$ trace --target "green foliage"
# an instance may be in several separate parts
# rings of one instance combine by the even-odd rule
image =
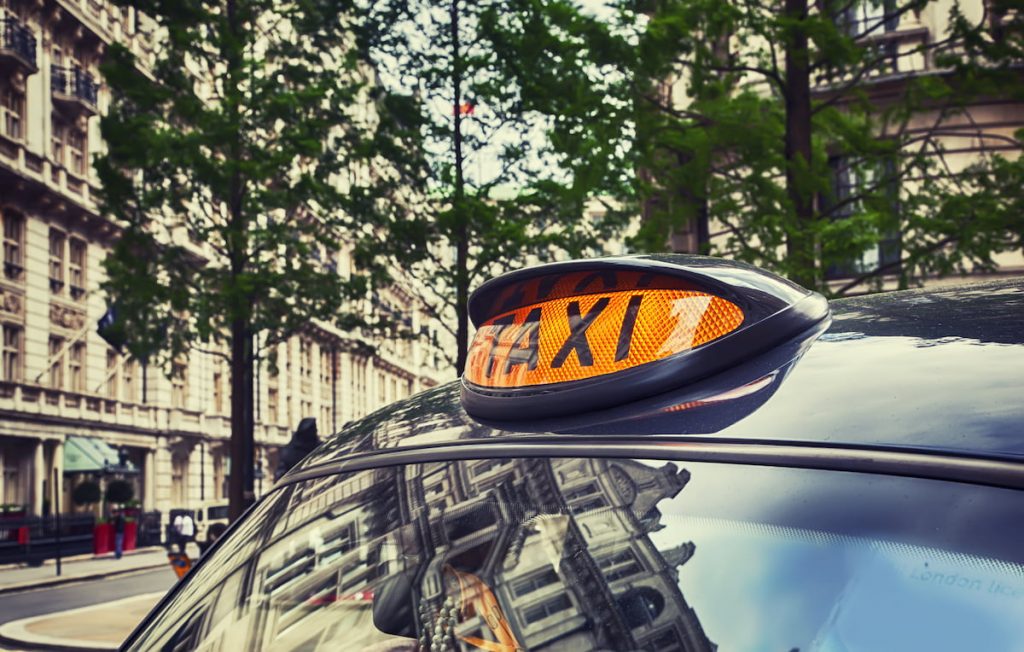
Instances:
[[[100,501],[101,497],[101,490],[99,484],[94,481],[88,480],[82,482],[75,487],[72,492],[72,501],[79,506],[84,506],[94,504]]]
[[[158,355],[163,363],[198,343],[229,341],[233,326],[244,338],[265,331],[278,341],[314,319],[354,324],[346,303],[364,294],[370,281],[384,278],[383,266],[371,256],[362,256],[362,274],[350,277],[337,273],[337,261],[343,242],[360,250],[403,216],[392,197],[418,184],[396,161],[404,150],[403,99],[391,97],[371,85],[372,75],[353,46],[349,24],[355,8],[343,1],[323,0],[283,3],[266,0],[152,0],[131,4],[156,22],[157,61],[146,71],[125,46],[112,45],[102,69],[114,99],[100,126],[109,151],[95,162],[102,184],[102,207],[122,228],[121,238],[105,264],[109,278],[104,287],[117,306],[131,352],[142,359]],[[416,252],[421,236],[405,230],[403,254]]]
[[[456,336],[460,355],[466,354],[465,301],[469,288],[495,275],[536,260],[579,255],[595,250],[624,217],[610,209],[599,219],[583,220],[589,200],[626,191],[632,175],[621,146],[621,130],[632,114],[625,97],[626,78],[613,75],[610,63],[628,54],[628,48],[610,36],[609,26],[583,13],[570,2],[557,0],[467,1],[367,2],[362,14],[366,27],[361,35],[387,87],[413,89],[419,105],[429,196],[415,212],[431,245],[421,263],[410,268],[440,324]],[[457,115],[454,106],[465,102],[473,106],[471,114]],[[394,239],[381,247],[404,247],[402,240]]]
[[[134,486],[130,482],[123,480],[113,480],[108,483],[106,487],[105,497],[107,502],[118,504],[127,504],[131,502],[134,497]]]
[[[806,3],[803,12],[788,14],[775,5],[707,0],[660,0],[636,14],[634,3],[618,2],[620,25],[630,26],[623,39],[637,42],[637,57],[618,60],[622,73],[635,79],[635,165],[642,170],[633,197],[645,218],[633,245],[646,252],[665,249],[672,234],[706,218],[715,237],[705,250],[765,266],[826,291],[825,273],[844,269],[850,278],[838,293],[879,283],[879,275],[899,272],[903,286],[924,275],[991,267],[994,253],[1020,247],[1020,218],[1004,208],[1018,190],[1015,164],[989,155],[967,171],[957,170],[943,147],[950,130],[995,139],[1019,152],[1021,140],[972,128],[967,107],[990,96],[1020,101],[1024,92],[1019,66],[1024,59],[1024,20],[1014,1],[991,3],[985,16],[969,19],[954,3],[948,33],[901,46],[895,63],[875,38],[896,21],[939,8],[927,0]],[[921,75],[905,74],[927,58],[945,69]],[[785,64],[807,59],[810,78],[803,82]],[[877,18],[859,24],[851,22],[850,12],[863,5]],[[879,267],[864,253],[888,247],[891,260]],[[811,91],[810,118],[801,122],[799,107],[801,94]],[[811,159],[798,155],[801,133],[810,136]],[[798,200],[813,206],[809,216],[795,208]],[[898,82],[899,94],[881,92]],[[810,251],[809,259],[793,254]]]

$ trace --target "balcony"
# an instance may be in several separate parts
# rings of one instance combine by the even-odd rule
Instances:
[[[96,114],[97,108],[98,83],[95,82],[93,76],[78,66],[65,67],[56,65],[51,65],[51,87],[54,105],[58,106],[71,115],[82,115],[89,117]]]
[[[38,71],[36,60],[37,41],[31,30],[25,26],[13,16],[6,16],[0,22],[0,66],[17,70],[26,75],[32,74]]]

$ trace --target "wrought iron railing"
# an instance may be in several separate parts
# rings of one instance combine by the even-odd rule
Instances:
[[[5,16],[0,23],[0,48],[12,51],[35,67],[37,42],[36,38],[30,29],[22,24],[14,16]]]
[[[51,65],[51,88],[53,92],[76,98],[92,106],[97,105],[98,85],[92,75],[87,72],[77,65],[68,67]]]
[[[92,553],[94,549],[94,531],[97,525],[95,517],[90,514],[62,515],[59,522],[60,536],[58,545],[57,520],[53,515],[42,517],[34,516],[0,517],[0,564],[15,563],[39,564],[46,559],[56,558],[58,551],[61,557]],[[142,512],[133,517],[138,523],[136,533],[136,547],[161,545],[163,541],[161,529],[161,512]]]

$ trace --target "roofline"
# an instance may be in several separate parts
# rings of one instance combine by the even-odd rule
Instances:
[[[505,437],[428,445],[393,448],[349,455],[339,460],[289,474],[276,484],[272,491],[291,484],[331,475],[398,465],[489,458],[548,457],[648,458],[682,462],[704,462],[800,468],[922,478],[1024,490],[1024,458],[973,455],[943,450],[881,446],[866,446],[775,440],[746,440],[700,437],[679,438],[652,436],[636,437],[561,435],[552,434],[541,437]]]

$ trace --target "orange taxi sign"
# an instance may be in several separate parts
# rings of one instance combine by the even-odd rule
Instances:
[[[503,312],[481,324],[468,352],[464,379],[478,386],[490,388],[517,388],[584,380],[633,368],[693,349],[736,330],[744,321],[743,311],[732,302],[705,292],[674,288],[635,288],[578,295],[552,291],[546,299]]]

